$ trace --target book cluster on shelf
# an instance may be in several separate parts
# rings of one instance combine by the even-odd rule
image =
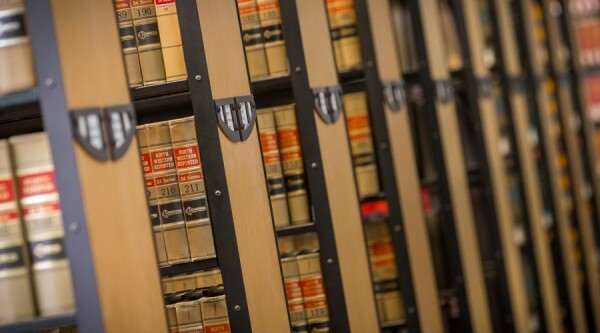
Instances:
[[[423,332],[562,332],[585,333],[600,330],[600,272],[596,269],[600,235],[600,0],[54,0],[0,0],[0,333],[49,332],[166,332],[176,333],[315,332],[394,333]]]

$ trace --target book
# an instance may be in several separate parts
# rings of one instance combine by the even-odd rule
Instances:
[[[378,172],[375,158],[374,147],[370,124],[368,109],[366,92],[358,92],[343,95],[343,99],[348,133],[350,144],[355,176],[356,178],[359,198],[363,199],[367,197],[375,196],[381,192],[379,181]]]
[[[365,227],[371,272],[373,281],[376,303],[378,308],[379,318],[381,322],[387,322],[401,320],[405,318],[405,314],[404,307],[399,285],[399,275],[389,227],[385,218],[381,218],[370,223],[367,223]]]
[[[175,0],[155,0],[156,14],[164,64],[166,79],[167,82],[181,80],[187,79],[187,71],[183,52],[182,41],[179,22]]]
[[[166,266],[168,263],[162,225],[159,214],[158,201],[157,202],[158,195],[157,188],[154,179],[152,168],[152,163],[149,150],[148,141],[148,125],[141,125],[137,127],[137,135],[141,158],[146,194],[149,207],[149,211],[150,219],[153,231],[154,240],[159,266]]]
[[[300,281],[308,325],[309,327],[309,332],[329,332],[329,316],[328,307],[321,269],[320,262],[320,254],[315,251],[306,251],[297,256],[298,271],[300,276]]]
[[[214,257],[216,254],[206,194],[204,179],[197,138],[194,116],[169,121],[170,132],[171,136],[176,169],[183,209],[191,257],[192,261]]]
[[[281,160],[287,196],[291,225],[306,223],[311,221],[311,217],[307,191],[301,147],[299,139],[296,117],[295,105],[285,105],[287,106],[278,107],[273,110],[275,118],[276,127],[281,156]]]
[[[447,0],[439,0],[440,6],[440,14],[442,26],[443,37],[446,47],[448,58],[448,62],[449,70],[454,71],[459,70],[463,68],[463,63],[457,27],[454,15]]]
[[[591,119],[596,123],[600,123],[600,74],[591,74],[593,75],[588,75],[583,79],[583,83],[585,91],[587,102],[589,115]]]
[[[206,333],[231,333],[224,291],[223,287],[216,287],[208,290],[207,293],[208,297],[203,297],[201,300],[201,307],[203,319],[204,331]]]
[[[246,54],[249,74],[251,79],[256,79],[268,76],[269,72],[265,48],[265,41],[263,35],[258,12],[258,8],[256,0],[237,0],[242,32],[242,37]]]
[[[166,81],[166,77],[160,38],[156,13],[156,9],[154,0],[129,0],[133,21],[133,25],[136,38],[136,43],[140,62],[143,84],[146,85],[161,83]]]
[[[407,7],[407,4],[397,1],[392,1],[390,4],[396,39],[400,57],[401,67],[404,71],[414,71],[418,70],[419,64],[419,59],[417,55],[415,35],[412,21],[412,17]]]
[[[25,223],[27,239],[31,258],[36,303],[40,316],[52,316],[73,313],[75,308],[70,266],[65,249],[63,223],[52,158],[47,134],[43,132],[12,137],[8,140],[12,148],[17,180],[22,215]]]
[[[200,298],[195,297],[191,297],[191,300],[180,302],[175,304],[176,317],[178,328],[178,333],[203,333],[204,331],[201,308],[201,303]]]
[[[143,85],[143,81],[142,76],[139,57],[136,40],[136,35],[133,24],[133,18],[129,0],[114,0],[121,44],[129,86],[132,87],[138,87]]]
[[[14,182],[8,143],[6,140],[0,140],[0,324],[5,324],[32,319],[35,314],[29,268],[29,261],[27,256],[25,239],[20,217],[16,190]]]
[[[291,324],[293,332],[308,332],[308,326],[305,309],[299,270],[297,258],[295,252],[294,252],[281,255],[281,264],[285,288],[285,293],[287,301]]]
[[[25,12],[23,0],[4,0],[0,2],[0,36],[0,95],[33,88],[35,84],[35,75],[33,67],[33,61],[30,40],[27,34]]]
[[[284,37],[279,4],[279,0],[257,0],[257,2],[260,24],[262,28],[268,67],[270,76],[281,75],[288,73],[288,66],[286,46]]]
[[[338,69],[346,69],[358,66],[362,63],[362,58],[356,18],[356,14],[353,0],[327,0],[327,9],[329,17],[332,40],[334,44],[334,51],[336,58],[336,62]]]
[[[263,159],[266,175],[269,194],[274,221],[276,227],[286,226],[290,224],[289,212],[286,193],[284,177],[281,162],[281,156],[278,142],[273,109],[259,109],[257,112],[257,120],[260,136]]]
[[[154,123],[147,125],[147,137],[154,183],[156,190],[159,217],[163,232],[166,250],[167,262],[171,265],[190,261],[191,259],[182,201],[180,194],[173,150],[171,140],[170,129],[168,121]]]

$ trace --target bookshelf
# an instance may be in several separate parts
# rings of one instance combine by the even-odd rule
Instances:
[[[483,44],[482,27],[474,0],[446,0],[453,15],[462,67],[447,67],[441,29],[431,17],[441,14],[438,0],[353,0],[362,62],[353,68],[337,71],[325,0],[279,0],[290,73],[250,80],[236,1],[193,0],[177,2],[188,79],[136,88],[127,88],[111,2],[97,0],[82,5],[74,0],[25,0],[39,84],[33,89],[0,96],[0,138],[46,130],[50,138],[63,210],[66,245],[72,268],[77,306],[76,313],[0,326],[0,332],[20,332],[76,324],[83,332],[161,330],[167,326],[160,278],[219,268],[222,276],[232,332],[286,332],[291,330],[277,239],[316,233],[332,331],[338,332],[457,332],[528,331],[537,319],[540,331],[557,332],[567,329],[580,333],[600,327],[600,287],[593,257],[600,247],[600,178],[597,173],[593,126],[581,81],[596,68],[580,66],[573,22],[568,0],[489,1],[497,61],[489,68],[480,63]],[[134,111],[138,125],[194,116],[206,182],[206,190],[217,257],[158,268],[144,196],[135,137],[121,159],[101,163],[73,140],[75,111],[85,108],[103,109],[116,106]],[[235,97],[252,99],[257,109],[294,103],[312,218],[308,223],[275,228],[256,124],[244,140],[233,142],[218,124],[214,102]],[[318,88],[339,86],[344,93],[365,92],[381,192],[360,201],[344,117],[328,122],[315,111],[314,98]],[[405,319],[380,323],[365,231],[371,221],[361,215],[361,204],[384,201],[389,209],[389,224]],[[516,144],[513,159],[525,208],[523,220],[517,223],[510,200],[508,172],[497,145],[499,124],[487,86],[499,83],[508,118],[509,135]],[[404,66],[405,45],[397,42],[389,6],[400,3],[409,9],[418,58],[417,67]],[[448,285],[438,280],[435,236],[428,234],[429,214],[423,189],[436,198],[449,266]],[[540,4],[543,28],[548,32],[547,49],[569,48],[572,55],[564,59],[549,51],[548,66],[539,66],[541,55],[532,32],[536,23],[529,5]],[[424,134],[431,140],[433,173],[423,172],[423,154],[415,117],[422,111],[431,130]],[[394,83],[404,95],[396,110],[383,92]],[[411,92],[414,88],[421,89],[424,110],[419,111]],[[553,119],[547,106],[552,94],[556,94],[557,116]],[[141,289],[146,296],[125,302],[122,295]],[[555,81],[556,93],[545,91],[543,78]],[[569,166],[562,169],[553,162],[564,154]],[[567,235],[575,229],[582,242],[574,245]],[[583,253],[581,262],[571,257],[573,245]],[[565,189],[557,180],[567,175],[573,184]],[[524,241],[515,241],[515,229],[523,228]],[[531,143],[532,127],[538,128],[538,144]],[[96,31],[106,32],[93,42],[87,36]],[[558,126],[563,136],[555,138],[552,128]],[[557,2],[563,6],[560,15],[554,15]],[[94,66],[82,66],[81,57]],[[533,279],[532,286],[526,285],[525,277]],[[117,312],[131,313],[124,319]],[[96,12],[94,19],[83,13]]]

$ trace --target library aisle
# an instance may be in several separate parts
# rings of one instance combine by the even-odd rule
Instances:
[[[385,333],[600,332],[600,0],[0,0],[0,333],[125,332],[216,333]]]

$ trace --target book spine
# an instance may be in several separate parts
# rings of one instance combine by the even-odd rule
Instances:
[[[311,218],[306,185],[302,155],[297,126],[295,107],[291,105],[280,108],[274,110],[277,134],[281,155],[282,166],[286,190],[291,222],[293,224],[300,224],[310,222]]]
[[[201,298],[201,307],[203,319],[204,331],[206,333],[231,333],[225,298],[224,294],[218,296]]]
[[[290,256],[281,259],[281,263],[285,287],[285,291],[291,323],[294,332],[308,332],[308,324],[306,320],[306,314],[304,306],[304,301],[303,297],[297,258],[294,256]]]
[[[335,40],[337,40],[341,60],[338,64],[338,69],[343,69],[355,67],[362,63],[362,59],[356,19],[356,14],[353,0],[328,0],[327,4],[330,22],[331,31],[335,49]]]
[[[458,70],[462,68],[463,64],[459,41],[459,39],[456,22],[453,14],[449,5],[446,1],[440,1],[440,12],[442,27],[443,38],[446,46],[449,70]]]
[[[129,0],[114,0],[118,25],[122,51],[124,56],[124,59],[128,81],[130,87],[137,87],[142,86],[143,83],[139,56],[136,41],[136,35],[133,24],[132,13]]]
[[[166,266],[168,263],[162,225],[160,220],[158,202],[158,195],[156,185],[154,179],[151,160],[148,143],[148,125],[142,125],[137,127],[137,134],[141,157],[147,200],[149,207],[149,213],[154,237],[154,241],[159,262],[159,266]]]
[[[196,133],[194,117],[169,121],[170,132],[173,144],[173,151],[184,215],[192,261],[214,257],[216,255],[213,236],[207,202],[205,185]]]
[[[160,222],[162,226],[168,263],[171,265],[190,261],[191,260],[182,202],[180,195],[177,175],[170,134],[169,123],[165,121],[157,123],[150,124],[147,131],[150,157],[153,173],[153,177],[157,193],[157,199]]]
[[[195,301],[180,302],[175,304],[176,314],[178,326],[178,333],[204,333],[203,323],[201,309],[201,300],[193,300]]]
[[[183,51],[180,28],[175,0],[156,0],[156,11],[158,27],[159,31],[166,76],[166,81],[172,81],[183,80],[187,78],[187,73]]]
[[[405,315],[398,282],[398,272],[395,259],[395,255],[389,228],[385,220],[380,220],[366,225],[366,230],[369,258],[374,286],[375,296],[380,316],[380,320],[384,322],[404,319]]]
[[[162,52],[155,5],[154,0],[129,0],[133,20],[133,24],[141,69],[142,76],[144,85],[148,85],[165,82],[166,78],[165,69]]]
[[[288,65],[286,48],[282,25],[279,3],[279,0],[258,0],[257,2],[260,22],[262,28],[266,54],[269,71],[270,76],[287,74],[288,70]]]
[[[251,79],[255,79],[268,76],[269,72],[265,50],[265,42],[260,24],[256,0],[238,0],[238,7],[241,24],[242,33],[242,37],[245,49],[249,72]]]
[[[330,33],[333,46],[335,60],[336,62],[336,66],[338,69],[345,68],[344,61],[341,50],[340,41],[340,37],[339,22],[338,18],[335,13],[336,4],[338,0],[327,0],[327,9],[329,25],[330,29]]]
[[[27,34],[25,12],[22,0],[14,0],[12,1],[0,1],[0,27],[7,27],[0,29],[0,95],[32,88],[35,84],[35,76],[33,67],[32,52],[29,38]]]
[[[58,193],[50,151],[48,139],[44,132],[31,135],[25,135],[9,139],[14,151],[14,156],[21,209],[26,228],[34,280],[34,287],[38,309],[41,316],[51,316],[74,312],[74,301],[69,260],[66,255],[64,243],[64,231]]]
[[[25,240],[21,223],[9,152],[8,142],[0,139],[0,291],[0,324],[3,324],[32,319],[34,315],[33,297],[25,247]]]
[[[322,332],[329,328],[329,320],[328,309],[320,263],[320,257],[319,253],[310,253],[297,256],[297,260],[305,309],[310,332]]]
[[[268,188],[275,226],[279,227],[290,225],[289,217],[289,213],[285,188],[285,183],[282,168],[274,116],[273,109],[262,109],[258,111],[257,119],[260,135],[260,140],[262,149],[263,161],[265,168]]]
[[[166,305],[167,320],[168,324],[169,333],[179,333],[179,327],[177,319],[177,314],[175,304]]]
[[[359,93],[345,94],[343,98],[345,107],[345,112],[348,131],[355,174],[357,182],[358,192],[360,199],[377,195],[380,191],[377,166],[376,164],[367,103],[367,97],[365,92],[357,92]]]

